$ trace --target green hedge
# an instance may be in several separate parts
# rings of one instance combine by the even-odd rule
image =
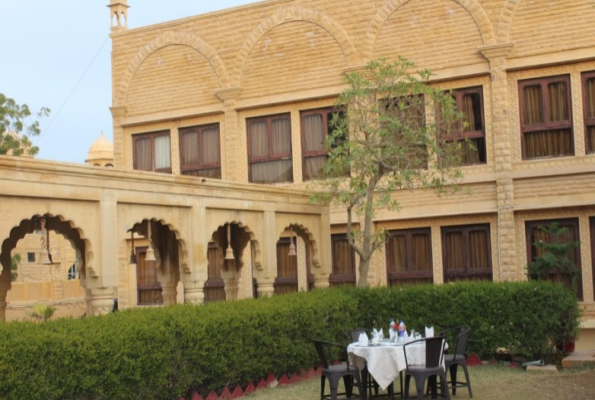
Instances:
[[[0,398],[15,400],[137,399],[156,400],[187,398],[196,390],[205,396],[209,391],[260,380],[272,371],[276,376],[307,370],[318,363],[311,338],[346,342],[345,333],[355,327],[387,327],[391,317],[405,320],[409,329],[422,330],[425,325],[432,325],[437,329],[464,324],[472,327],[470,350],[488,358],[500,346],[518,353],[539,356],[550,352],[553,344],[578,330],[578,307],[573,295],[560,286],[526,281],[522,283],[487,283],[408,287],[403,289],[384,288],[364,289],[319,290],[261,299],[215,303],[202,306],[180,306],[128,310],[104,316],[81,319],[62,319],[40,323],[19,322],[0,324]]]

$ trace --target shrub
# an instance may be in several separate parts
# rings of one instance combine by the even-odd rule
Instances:
[[[134,399],[161,400],[187,398],[196,390],[205,397],[211,390],[220,391],[226,386],[256,382],[271,372],[278,376],[308,369],[318,363],[311,339],[316,338],[346,343],[346,332],[355,327],[387,327],[391,317],[403,319],[409,328],[420,330],[432,324],[437,330],[458,325],[470,325],[472,331],[469,351],[490,357],[499,346],[537,356],[550,352],[554,343],[576,333],[578,326],[578,306],[573,295],[560,286],[548,283],[525,282],[521,283],[486,283],[415,286],[401,289],[390,288],[317,290],[267,298],[215,303],[199,306],[180,305],[161,308],[132,309],[97,317],[51,320],[44,323],[14,322],[0,325],[0,398],[15,400],[65,400]]]

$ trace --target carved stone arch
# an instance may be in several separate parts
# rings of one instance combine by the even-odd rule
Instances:
[[[216,234],[222,229],[226,229],[226,224],[237,225],[240,230],[242,230],[245,235],[247,235],[247,242],[242,249],[233,249],[239,252],[239,250],[244,250],[247,245],[254,245],[254,249],[253,260],[254,266],[258,269],[262,269],[261,265],[260,256],[260,246],[253,231],[251,230],[249,226],[238,220],[233,219],[231,220],[226,220],[222,223],[218,223],[214,229],[212,229],[213,234],[209,239],[217,242]],[[241,269],[243,265],[243,257],[238,266],[238,269]],[[223,252],[225,252],[226,248],[222,248]],[[240,255],[234,253],[234,256]]]
[[[190,273],[190,269],[188,266],[188,256],[187,245],[186,241],[182,238],[181,231],[171,223],[167,222],[163,219],[155,217],[145,218],[140,222],[130,224],[134,232],[140,233],[147,237],[147,221],[150,221],[154,223],[158,223],[163,226],[167,227],[169,231],[173,233],[178,243],[178,247],[179,263],[180,273]]]
[[[376,39],[383,25],[393,13],[404,4],[416,0],[388,0],[384,6],[380,8],[371,22],[366,33],[363,46],[363,57],[367,60],[371,57]],[[465,9],[469,13],[476,23],[479,29],[484,45],[495,44],[496,39],[491,21],[483,8],[477,0],[450,0],[457,3]]]
[[[311,245],[311,251],[310,258],[313,266],[320,267],[320,261],[318,256],[319,254],[318,243],[315,239],[314,236],[308,227],[302,224],[298,223],[289,223],[285,228],[286,230],[290,228],[307,242]]]
[[[154,40],[143,47],[132,60],[129,64],[119,86],[114,106],[122,105],[126,98],[131,83],[137,70],[146,59],[154,52],[164,47],[172,45],[183,45],[188,46],[194,49],[205,57],[213,69],[219,80],[219,85],[226,88],[229,84],[229,77],[225,65],[214,48],[202,39],[186,32],[171,31],[161,35]]]
[[[324,13],[306,8],[295,4],[294,6],[285,8],[280,8],[276,13],[262,21],[245,40],[239,52],[234,65],[232,77],[232,87],[241,86],[242,74],[245,63],[253,48],[262,36],[272,29],[285,23],[297,21],[303,21],[315,24],[319,26],[330,34],[338,43],[350,66],[356,66],[360,64],[360,60],[355,46],[345,29],[337,22]]]
[[[510,39],[510,30],[512,25],[512,21],[520,4],[523,0],[508,0],[502,11],[500,15],[496,33],[497,35],[497,43],[508,43]]]
[[[80,260],[79,272],[81,277],[81,285],[85,286],[86,277],[98,278],[98,275],[94,267],[94,254],[91,242],[85,238],[85,232],[72,221],[66,219],[63,215],[43,214],[45,215],[36,214],[32,216],[21,219],[20,223],[11,229],[8,237],[2,243],[0,252],[4,255],[0,258],[4,259],[5,252],[10,255],[11,251],[16,247],[18,241],[26,236],[25,235],[34,233],[40,226],[41,219],[46,219],[48,230],[55,231],[66,239],[75,250],[77,255],[83,254]]]

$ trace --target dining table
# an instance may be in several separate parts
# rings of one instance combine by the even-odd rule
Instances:
[[[400,372],[406,369],[407,365],[403,346],[407,342],[397,342],[386,340],[376,343],[369,343],[366,345],[361,345],[357,342],[349,344],[347,348],[350,363],[356,366],[360,371],[366,368],[381,388],[384,390],[399,376]],[[407,347],[407,360],[410,365],[425,365],[425,343],[422,342],[418,344],[413,344]]]

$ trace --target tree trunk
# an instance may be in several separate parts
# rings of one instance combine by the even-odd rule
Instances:
[[[364,288],[368,286],[368,280],[370,261],[370,256],[366,259],[360,256],[359,259],[359,276],[357,282],[357,287]]]

